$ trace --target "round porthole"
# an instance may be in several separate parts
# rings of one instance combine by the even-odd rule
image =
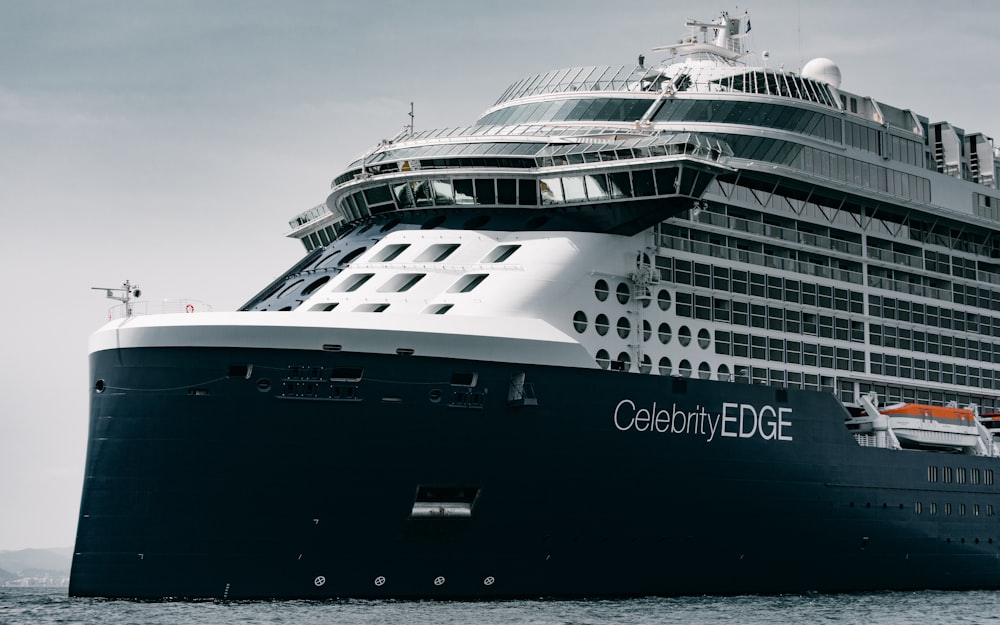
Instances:
[[[610,362],[610,356],[608,352],[603,349],[599,349],[596,354],[596,361],[599,366],[603,369],[608,369]]]
[[[598,314],[595,320],[595,329],[599,335],[603,336],[606,335],[609,329],[609,321],[607,316],[603,314]]]
[[[624,305],[628,303],[631,295],[629,286],[625,282],[619,283],[616,289],[616,295],[619,303]]]
[[[680,361],[679,368],[679,373],[682,377],[689,378],[692,372],[691,364],[687,359]]]
[[[628,337],[630,333],[631,329],[630,323],[628,319],[622,316],[617,322],[617,331],[619,336],[624,339]]]
[[[679,330],[678,335],[678,340],[682,346],[687,346],[690,342],[692,337],[690,329],[686,326],[682,326]]]
[[[271,388],[271,381],[265,378],[263,378],[257,381],[257,389],[261,392],[268,392]]]
[[[646,320],[643,320],[642,325],[642,331],[643,341],[649,341],[652,331],[650,323]]]
[[[428,399],[433,403],[438,403],[441,401],[443,394],[440,389],[432,389],[428,394]]]
[[[702,362],[699,366],[698,371],[698,375],[700,379],[706,380],[710,378],[711,374],[711,370],[710,365],[706,362]]]
[[[658,329],[658,337],[660,342],[664,344],[668,344],[672,337],[672,330],[669,324],[665,323],[659,324]]]
[[[671,297],[669,291],[662,289],[657,292],[657,303],[661,310],[666,311],[670,308],[671,304]]]
[[[104,392],[106,387],[104,379],[98,379],[95,384],[94,388],[96,393],[100,394]]]
[[[703,349],[707,349],[710,344],[710,334],[708,330],[703,328],[698,333],[698,342],[699,346]]]
[[[603,279],[599,279],[595,284],[594,290],[596,298],[600,301],[604,301],[608,298],[609,292],[609,287],[607,282]]]
[[[671,375],[672,364],[669,358],[663,356],[659,361],[658,366],[660,376],[667,376]]]
[[[652,367],[652,361],[649,355],[647,354],[643,356],[639,366],[639,371],[643,374],[647,374],[651,371]]]
[[[718,370],[717,377],[719,381],[728,382],[730,379],[730,372],[728,366],[724,364],[720,364]]]
[[[631,366],[631,358],[628,352],[621,352],[618,356],[617,361],[622,365],[622,371],[629,371]]]
[[[582,311],[577,311],[574,316],[573,320],[574,328],[578,333],[582,333],[586,331],[587,327],[588,321],[586,314]]]

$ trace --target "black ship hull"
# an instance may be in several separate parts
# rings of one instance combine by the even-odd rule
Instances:
[[[88,457],[70,591],[73,596],[265,598],[473,598],[672,595],[678,594],[1000,587],[1000,534],[993,510],[1000,508],[996,485],[930,483],[929,466],[985,468],[994,461],[984,457],[860,448],[844,426],[845,408],[830,394],[768,387],[605,371],[359,353],[217,348],[139,348],[95,352],[91,357],[92,379],[100,381],[92,399]]]

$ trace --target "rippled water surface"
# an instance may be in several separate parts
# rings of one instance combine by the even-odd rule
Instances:
[[[0,624],[84,624],[108,625],[207,624],[228,625],[265,623],[276,625],[422,623],[432,624],[447,623],[557,625],[638,624],[733,625],[823,623],[870,625],[1000,624],[1000,592],[956,592],[868,593],[862,594],[660,598],[617,600],[546,600],[487,602],[307,601],[250,601],[148,602],[68,598],[65,589],[0,588]]]

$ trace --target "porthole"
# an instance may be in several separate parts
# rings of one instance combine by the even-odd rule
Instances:
[[[662,289],[657,292],[657,303],[661,310],[666,311],[670,308],[671,304],[671,297],[669,291]]]
[[[424,222],[421,226],[421,230],[430,230],[436,228],[442,224],[443,224],[447,217],[440,215],[438,215]]]
[[[629,302],[631,295],[629,286],[623,282],[619,283],[616,289],[616,295],[618,300],[620,304],[626,304]]]
[[[690,329],[686,326],[682,326],[678,332],[678,339],[681,345],[685,346],[689,345],[692,337]]]
[[[620,317],[617,323],[617,331],[619,336],[624,339],[628,337],[630,333],[631,327],[630,323],[628,319],[624,317]]]
[[[587,328],[587,322],[588,322],[586,314],[582,311],[577,311],[574,316],[573,320],[574,324],[574,329],[579,333],[583,333]]]
[[[385,224],[380,228],[380,232],[384,233],[391,230],[401,223],[401,220],[397,218],[393,218]]]
[[[699,364],[698,373],[698,377],[701,379],[706,380],[710,378],[711,374],[711,368],[707,362],[703,362]]]
[[[313,293],[330,280],[330,276],[326,275],[312,282],[307,287],[302,290],[301,295],[306,296],[310,295]]]
[[[293,290],[305,281],[301,279],[294,282],[283,289],[278,295],[279,298],[283,297],[288,294]]]
[[[478,229],[487,224],[491,219],[491,217],[487,215],[479,215],[469,218],[463,225],[463,229],[474,230]]]
[[[338,261],[338,266],[343,266],[349,263],[358,257],[366,251],[366,247],[361,247],[354,250],[347,254]]]
[[[609,321],[606,315],[602,314],[598,314],[595,320],[595,329],[599,335],[603,336],[606,335],[609,329]]]
[[[725,364],[721,364],[718,368],[717,377],[719,381],[727,382],[730,381],[730,372],[728,366]]]
[[[609,292],[609,287],[607,282],[603,279],[599,279],[595,284],[594,291],[595,289],[595,295],[598,300],[603,302],[608,298]]]
[[[97,394],[103,393],[106,387],[104,379],[98,379],[95,384],[94,389]]]
[[[658,365],[659,371],[660,376],[667,376],[671,375],[672,364],[669,358],[663,356],[659,361]]]
[[[596,361],[599,366],[603,369],[608,369],[610,362],[610,356],[608,352],[604,349],[600,349],[596,354]]]
[[[536,230],[541,228],[548,223],[550,217],[544,216],[536,216],[526,222],[525,227],[526,230]]]
[[[660,342],[667,345],[670,341],[672,336],[672,330],[669,324],[665,323],[659,324],[658,329],[658,337]]]
[[[621,365],[621,371],[629,371],[631,364],[631,358],[628,352],[621,352],[618,356],[617,360]]]
[[[323,268],[334,264],[335,256],[341,253],[341,250],[335,250],[326,256],[317,264],[316,268]]]
[[[652,362],[650,356],[647,354],[642,357],[639,367],[640,373],[647,374],[651,371],[652,367]]]
[[[643,320],[642,325],[642,329],[643,341],[649,341],[652,331],[650,323],[646,320]]]
[[[428,394],[428,398],[430,402],[434,403],[438,403],[442,400],[443,393],[440,389],[432,389]]]
[[[703,349],[708,349],[711,340],[709,330],[703,328],[698,333],[698,342],[699,346]]]
[[[265,378],[263,378],[257,381],[257,389],[261,392],[268,392],[271,388],[271,381]]]
[[[687,359],[680,361],[679,366],[679,374],[683,377],[687,378],[691,376],[692,371],[691,364]]]

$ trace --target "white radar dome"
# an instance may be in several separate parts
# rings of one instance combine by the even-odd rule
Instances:
[[[806,63],[801,72],[802,77],[826,83],[835,88],[839,88],[841,83],[842,78],[840,69],[832,60],[825,58],[815,58]]]

